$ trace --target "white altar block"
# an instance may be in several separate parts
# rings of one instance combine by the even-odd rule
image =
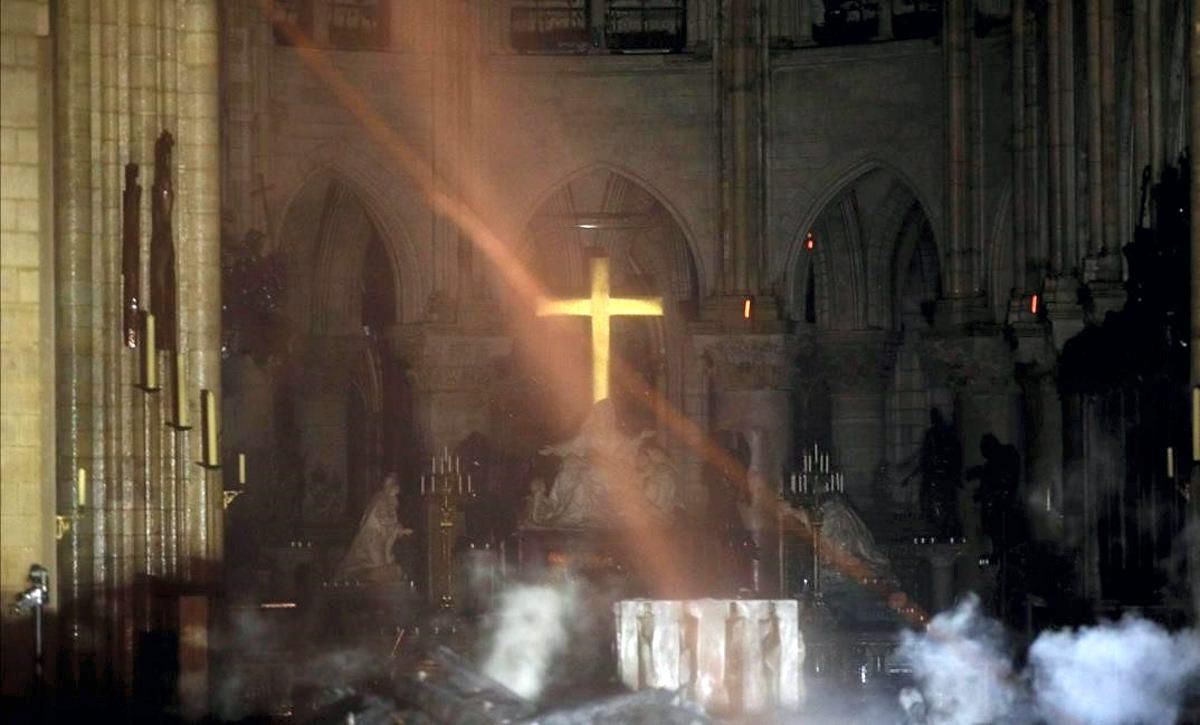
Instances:
[[[803,703],[804,691],[801,668],[805,654],[798,619],[798,603],[794,600],[724,600],[714,599],[674,601],[638,599],[614,603],[619,677],[628,688],[635,690],[649,687],[683,691],[694,701],[712,712],[756,713],[778,708],[795,709]]]

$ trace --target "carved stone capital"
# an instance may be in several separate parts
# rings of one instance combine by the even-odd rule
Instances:
[[[511,341],[508,337],[469,335],[450,333],[425,334],[421,342],[419,355],[413,368],[413,377],[418,389],[427,392],[484,391],[494,378],[494,373],[502,361],[511,354]]]
[[[810,362],[811,368],[827,380],[832,388],[867,390],[883,389],[894,368],[897,346],[894,335],[881,331],[831,332],[818,341],[813,349],[814,357]],[[806,367],[804,360],[801,367]]]
[[[794,339],[785,334],[742,334],[738,335],[696,335],[693,339],[696,350],[709,367],[709,373],[716,388],[723,391],[776,389],[789,391],[793,386],[793,377],[796,367],[796,345]]]
[[[1009,343],[999,335],[980,336],[964,335],[927,337],[921,341],[922,360],[931,375],[946,382],[949,386],[956,389],[973,388],[987,388],[1000,389],[1014,385],[1015,362]]]

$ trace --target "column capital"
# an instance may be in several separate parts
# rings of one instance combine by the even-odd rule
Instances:
[[[882,389],[893,370],[899,341],[896,333],[880,330],[826,332],[821,334],[810,351],[813,357],[811,363],[830,383],[831,387],[869,390]]]
[[[717,389],[725,391],[742,390],[792,390],[799,356],[797,341],[792,336],[780,333],[747,333],[740,334],[711,334],[700,333],[693,335],[693,347],[709,368],[709,373]]]
[[[920,344],[922,359],[931,375],[944,380],[953,388],[961,390],[967,388],[1004,389],[1014,384],[1015,364],[1011,344],[998,334],[980,335],[954,334],[925,337]]]

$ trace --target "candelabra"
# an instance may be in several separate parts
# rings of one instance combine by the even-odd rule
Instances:
[[[443,609],[451,609],[454,605],[454,550],[456,541],[465,527],[464,508],[477,498],[471,474],[461,472],[461,460],[456,456],[452,457],[445,447],[441,455],[432,457],[429,471],[420,477],[420,492],[425,503],[427,540],[428,588],[430,601]]]
[[[795,510],[801,511],[812,543],[812,585],[809,593],[813,610],[820,611],[824,606],[821,585],[821,562],[822,502],[831,495],[844,495],[844,475],[839,471],[834,470],[829,453],[816,443],[803,453],[801,471],[791,473],[786,482],[781,482],[779,490],[780,508],[779,542],[780,582],[786,583],[786,563],[784,537],[787,527],[783,522],[788,518],[796,518]]]

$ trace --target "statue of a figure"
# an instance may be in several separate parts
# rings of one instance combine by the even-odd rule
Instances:
[[[822,558],[829,564],[828,572],[846,568],[846,557],[851,557],[871,571],[873,575],[881,576],[890,573],[890,561],[876,542],[872,533],[856,511],[852,508],[844,494],[834,493],[826,496],[820,505]]]
[[[540,481],[535,482],[524,525],[536,527],[574,528],[612,526],[622,510],[613,503],[637,501],[636,513],[648,513],[653,516],[671,516],[680,508],[677,479],[667,456],[660,448],[643,444],[654,433],[646,431],[632,437],[620,431],[612,402],[606,399],[596,403],[575,437],[563,443],[542,448],[541,455],[557,455],[563,461],[548,493]]]
[[[362,517],[359,528],[347,552],[337,567],[337,577],[344,579],[356,578],[371,581],[394,581],[402,578],[403,571],[396,561],[395,545],[400,537],[411,535],[413,531],[402,526],[398,517],[398,496],[400,488],[397,476],[393,473],[387,476],[380,491],[370,501]]]
[[[140,292],[140,252],[141,248],[140,229],[140,208],[142,188],[138,182],[139,168],[134,162],[125,165],[125,186],[123,194],[122,235],[122,303],[125,344],[132,348],[138,346],[140,311],[142,303]]]
[[[923,518],[942,535],[961,536],[961,526],[958,513],[958,492],[962,484],[962,449],[953,426],[945,420],[937,408],[930,410],[930,426],[924,437],[920,453],[920,468],[922,479],[919,500]]]
[[[159,346],[168,350],[177,350],[177,321],[176,262],[172,226],[174,195],[171,171],[171,156],[174,140],[169,132],[163,131],[155,145],[155,177],[152,189],[151,214],[152,229],[150,255],[150,310],[157,318]]]

